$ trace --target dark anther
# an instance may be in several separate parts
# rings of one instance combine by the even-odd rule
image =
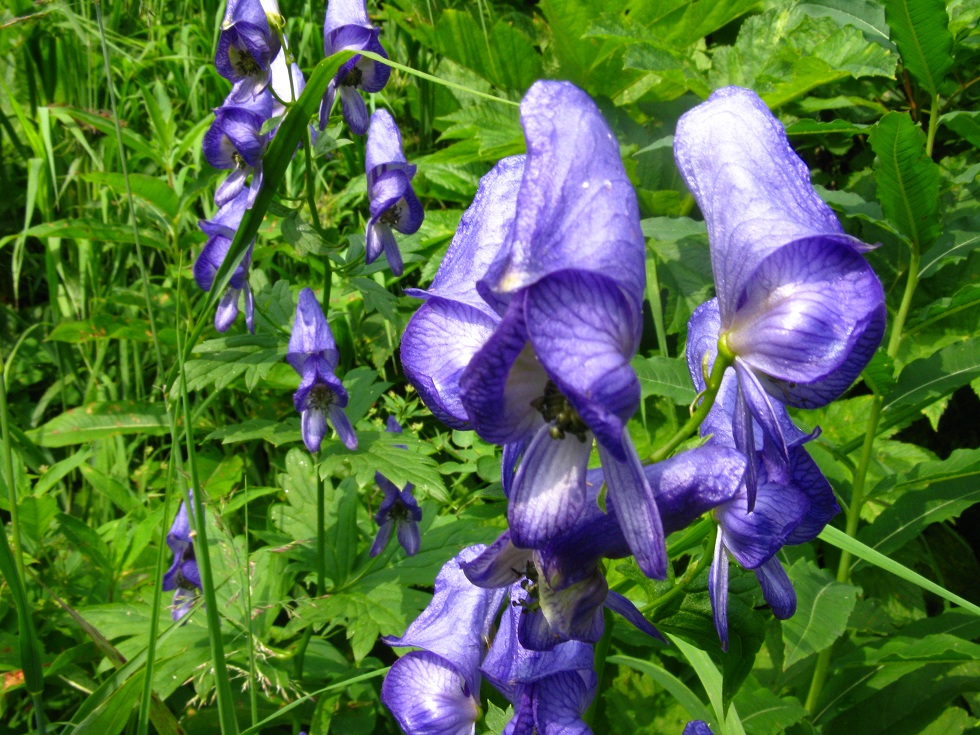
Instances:
[[[322,410],[327,408],[335,402],[336,396],[332,390],[323,383],[312,386],[307,398],[307,409]]]
[[[362,70],[355,65],[339,82],[341,86],[354,87],[358,86],[361,82],[362,78]]]
[[[380,223],[390,226],[396,225],[399,221],[401,213],[401,209],[396,203],[384,212],[379,219]]]
[[[240,50],[236,62],[237,69],[242,76],[251,76],[257,73],[260,69],[259,65],[247,50]]]
[[[549,380],[545,386],[544,395],[531,401],[530,405],[541,413],[546,422],[555,422],[549,428],[549,434],[554,439],[564,439],[568,432],[584,443],[590,427],[586,424],[553,382]]]

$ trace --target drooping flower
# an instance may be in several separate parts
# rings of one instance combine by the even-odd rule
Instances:
[[[328,418],[345,446],[352,450],[357,448],[357,437],[343,410],[348,402],[348,394],[335,374],[339,359],[339,354],[327,320],[312,290],[306,288],[301,291],[287,353],[287,360],[301,377],[301,383],[293,398],[296,410],[301,412],[301,429],[304,442],[310,452],[318,452],[326,432]]]
[[[662,637],[627,598],[609,589],[603,573],[602,560],[626,557],[630,552],[618,518],[622,511],[610,500],[606,513],[600,510],[597,502],[603,479],[601,470],[590,470],[587,477],[586,503],[573,525],[535,549],[517,548],[512,541],[512,529],[506,532],[480,556],[462,566],[467,577],[478,586],[495,587],[519,584],[524,593],[519,602],[523,612],[517,629],[522,646],[534,650],[547,650],[570,639],[594,644],[603,634],[603,606],[620,614],[639,629],[655,637]],[[735,450],[720,446],[710,446],[687,451],[666,461],[645,467],[645,475],[658,500],[665,531],[669,533],[683,528],[700,515],[735,498],[744,473],[745,458]]]
[[[408,653],[397,661],[386,676],[381,691],[381,698],[407,735],[472,735],[479,712],[480,666],[485,654],[485,642],[504,596],[503,590],[482,589],[471,584],[464,575],[460,566],[483,551],[482,545],[465,549],[444,565],[436,579],[433,598],[421,615],[410,625],[403,636],[385,638],[385,642],[394,647],[416,647],[423,650]]]
[[[266,92],[247,102],[234,106],[227,103],[215,110],[215,119],[203,138],[202,147],[206,160],[216,169],[232,169],[230,173],[216,191],[214,200],[217,205],[222,206],[236,197],[245,188],[247,177],[252,176],[248,191],[247,207],[252,207],[262,183],[262,158],[269,140],[269,135],[260,131],[272,112],[272,95]]]
[[[197,591],[202,589],[200,574],[195,555],[191,533],[190,521],[186,501],[182,502],[166,538],[167,543],[174,555],[174,560],[169,570],[164,574],[162,587],[163,591],[175,591],[172,606],[172,618],[176,622],[189,613],[197,596]],[[193,489],[188,493],[193,503]]]
[[[719,330],[704,343],[716,343],[733,365],[738,379],[737,406],[733,416],[738,447],[748,452],[754,444],[751,433],[756,428],[764,434],[764,456],[770,479],[784,480],[789,471],[791,441],[783,433],[775,403],[807,408],[822,406],[843,394],[868,362],[882,338],[885,320],[884,294],[879,280],[862,255],[870,247],[845,233],[835,215],[813,190],[807,167],[790,146],[783,128],[754,91],[734,87],[719,90],[679,119],[674,144],[676,161],[706,220],[717,298],[713,305],[700,309],[692,319],[692,329],[699,329],[696,319],[715,319]],[[747,482],[749,508],[754,507],[756,482],[752,464]],[[705,348],[693,358],[703,360]]]
[[[375,557],[384,550],[391,536],[394,529],[399,542],[408,556],[412,556],[418,552],[421,542],[418,524],[422,517],[422,511],[414,497],[412,484],[408,483],[401,491],[380,472],[375,472],[375,480],[384,493],[384,498],[375,516],[375,522],[379,524],[379,530],[370,552],[370,556]],[[402,428],[393,415],[387,418],[387,432],[402,433]]]
[[[367,224],[366,237],[366,263],[372,263],[383,250],[394,275],[399,276],[403,271],[402,259],[392,230],[411,235],[418,230],[424,218],[424,212],[411,184],[416,169],[415,165],[408,163],[403,153],[401,134],[392,116],[385,109],[379,109],[372,115],[366,146],[366,174],[371,216]]]
[[[379,92],[386,84],[390,75],[390,67],[359,55],[355,55],[342,65],[333,80],[329,83],[320,108],[320,131],[326,127],[336,94],[339,88],[344,118],[354,134],[362,135],[368,130],[368,111],[358,89],[371,93]],[[372,25],[368,17],[365,0],[328,0],[324,25],[324,52],[327,57],[344,50],[369,51],[388,59],[387,53],[379,41],[380,31]]]
[[[501,615],[500,626],[481,668],[484,675],[514,706],[514,715],[503,731],[506,735],[586,735],[592,732],[582,718],[594,697],[598,682],[593,667],[592,646],[575,641],[560,644],[547,651],[528,650],[520,643],[518,630],[523,613],[519,604],[513,604]],[[512,590],[512,594],[519,594],[519,590]],[[519,598],[511,602],[520,603]]]
[[[234,102],[244,102],[253,98],[265,90],[270,81],[271,65],[281,48],[279,37],[270,26],[266,5],[258,0],[229,0],[218,41],[215,59],[215,64],[219,74],[233,83],[232,98]],[[278,15],[278,8],[274,0],[268,9]]]
[[[210,291],[213,286],[215,277],[229,250],[247,206],[248,193],[244,190],[220,208],[213,219],[199,221],[200,228],[208,235],[208,239],[194,264],[193,271],[196,283],[203,291]],[[254,299],[247,279],[252,253],[253,241],[233,273],[227,289],[219,302],[215,316],[215,329],[221,333],[228,330],[239,314],[239,295],[244,294],[246,327],[254,335]]]
[[[270,117],[277,117],[282,115],[287,111],[281,100],[289,103],[298,99],[305,87],[305,78],[298,64],[294,62],[287,66],[285,49],[282,49],[272,62],[271,69],[271,86],[274,93],[271,110]],[[270,134],[275,135],[275,129]]]

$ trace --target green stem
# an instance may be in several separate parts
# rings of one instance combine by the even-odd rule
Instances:
[[[727,347],[724,335],[719,339],[718,348],[718,353],[710,374],[706,379],[706,386],[704,391],[699,395],[700,403],[696,409],[692,411],[690,418],[674,435],[671,439],[651,455],[650,461],[659,462],[669,457],[678,446],[689,437],[696,432],[712,408],[726,370],[734,362],[734,355]]]
[[[932,157],[935,138],[938,126],[939,111],[940,99],[938,93],[931,100],[930,116],[927,130],[926,151],[926,155],[931,158]]]
[[[319,451],[314,458],[317,505],[317,565],[316,569],[317,581],[317,596],[322,598],[326,593],[326,584],[325,555],[326,549],[325,526],[325,489],[323,480],[320,474],[319,461]]]
[[[873,458],[873,449],[885,397],[875,394],[872,404],[858,462],[853,473],[852,492],[847,514],[845,532],[848,537],[855,538],[860,520],[861,511],[866,500],[865,492],[867,473]],[[895,318],[886,350],[888,357],[894,359],[900,347],[905,323],[918,281],[920,264],[920,256],[917,243],[913,243],[911,248],[908,277],[899,310]],[[819,653],[805,704],[807,711],[813,714],[818,703],[820,694],[828,676],[832,652],[832,645]],[[842,550],[836,577],[838,582],[847,582],[851,571],[852,554],[846,550]],[[929,123],[931,129],[939,101],[937,96],[933,101],[933,116]]]

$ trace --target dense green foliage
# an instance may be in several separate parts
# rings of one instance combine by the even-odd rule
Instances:
[[[398,357],[400,334],[419,303],[402,292],[429,283],[481,176],[498,160],[525,148],[516,103],[536,78],[568,79],[593,96],[620,140],[624,164],[637,190],[648,248],[644,341],[634,365],[644,387],[643,407],[629,427],[641,457],[648,457],[683,423],[694,395],[682,357],[688,317],[713,289],[705,228],[673,162],[675,120],[718,87],[734,84],[755,89],[784,124],[818,189],[851,233],[880,247],[867,255],[887,290],[889,325],[883,346],[842,401],[794,417],[823,434],[808,446],[846,510],[821,541],[780,553],[800,597],[797,616],[780,623],[764,605],[755,577],[732,568],[731,650],[722,654],[711,620],[704,547],[713,525],[708,519],[667,541],[677,578],[655,584],[629,560],[610,564],[609,586],[629,596],[676,645],[663,646],[619,622],[612,629],[592,724],[596,733],[678,733],[692,717],[713,721],[717,733],[980,733],[980,533],[980,335],[980,2],[974,0],[733,0],[542,0],[538,3],[395,0],[368,6],[392,60],[403,66],[370,104],[390,109],[399,123],[427,216],[419,233],[399,239],[407,266],[401,279],[364,260],[364,140],[349,135],[338,116],[310,154],[287,162],[306,126],[305,110],[293,108],[267,158],[268,186],[247,221],[259,234],[249,278],[256,297],[256,334],[237,323],[223,336],[213,331],[214,295],[200,292],[190,273],[220,175],[202,159],[201,140],[228,88],[211,63],[224,5],[213,0],[111,4],[85,3],[11,0],[0,19],[0,364],[3,368],[0,511],[13,552],[0,559],[0,730],[27,733],[42,706],[49,731],[80,734],[228,732],[228,716],[249,733],[398,733],[378,694],[382,673],[396,657],[377,637],[400,632],[425,607],[437,569],[463,546],[494,539],[505,524],[498,449],[468,432],[449,431],[432,416],[405,380]],[[299,379],[284,360],[299,288],[329,292],[329,312],[360,445],[353,453],[332,439],[315,458],[303,446],[291,397]],[[216,605],[174,625],[159,583],[171,556],[163,540],[183,493],[192,485],[203,494]],[[375,470],[401,486],[412,481],[424,510],[421,553],[408,558],[394,542],[376,560],[368,557],[380,495]],[[323,4],[281,0],[287,35],[307,78],[322,59]],[[495,699],[476,731],[499,733],[506,722]],[[317,558],[317,499],[325,493],[324,557]],[[310,80],[322,89],[340,60],[331,59]],[[383,430],[389,414],[407,428],[397,439]],[[936,583],[930,592],[910,579],[909,569]]]

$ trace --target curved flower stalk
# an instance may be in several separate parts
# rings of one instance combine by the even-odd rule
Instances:
[[[333,80],[329,83],[320,108],[320,130],[325,129],[338,89],[340,94],[344,120],[355,134],[362,135],[368,130],[368,112],[364,101],[357,90],[373,93],[379,92],[387,83],[391,70],[388,66],[356,54],[341,66]],[[368,17],[365,0],[328,0],[324,24],[324,54],[328,57],[342,50],[369,51],[388,59],[387,53],[379,41],[380,31],[372,25]]]
[[[234,106],[227,104],[215,110],[215,119],[203,138],[202,145],[204,155],[209,164],[218,169],[230,169],[231,172],[217,189],[214,200],[221,207],[242,192],[250,175],[252,179],[248,189],[247,208],[252,207],[262,183],[262,158],[269,140],[269,135],[260,131],[272,113],[272,95],[264,92],[246,105]]]
[[[412,484],[408,483],[401,491],[380,472],[375,472],[375,480],[384,493],[384,498],[375,516],[375,521],[379,526],[379,531],[369,553],[372,558],[379,555],[385,548],[394,530],[400,544],[408,556],[414,556],[420,548],[421,540],[418,524],[422,517],[422,511],[414,497]],[[403,429],[393,416],[388,416],[386,431],[401,434]]]
[[[567,528],[585,505],[587,462],[595,439],[613,502],[631,511],[620,516],[624,534],[642,570],[650,576],[664,578],[667,564],[660,513],[625,426],[639,405],[639,383],[629,363],[636,351],[641,330],[644,275],[644,247],[635,195],[621,163],[618,143],[589,96],[569,83],[537,82],[520,104],[528,151],[526,159],[499,165],[484,181],[428,294],[429,301],[406,331],[402,353],[406,371],[434,411],[457,425],[468,425],[490,442],[522,448],[523,458],[512,483],[509,516],[515,545],[534,549]],[[519,166],[521,178],[516,194],[499,188],[515,179]],[[468,262],[465,254],[480,252]]]
[[[775,402],[798,407],[820,407],[843,394],[870,359],[883,336],[885,319],[884,294],[879,280],[861,254],[871,247],[844,233],[835,215],[813,190],[807,167],[790,147],[784,129],[754,92],[734,86],[716,91],[708,100],[685,114],[678,123],[674,144],[676,161],[703,214],[707,225],[717,297],[714,305],[699,309],[691,321],[691,331],[708,332],[699,320],[711,320],[718,328],[690,359],[703,360],[708,344],[715,342],[725,359],[733,363],[737,379],[737,399],[733,419],[737,444],[745,451],[754,446],[752,430],[761,429],[764,439],[764,455],[770,479],[784,480],[790,472],[790,438],[784,435]],[[754,507],[756,484],[752,463],[747,483],[749,508]]]
[[[175,591],[172,606],[172,618],[176,622],[189,613],[198,593],[202,588],[201,579],[194,551],[187,505],[183,500],[166,537],[166,542],[175,556],[169,570],[163,575],[162,591]],[[193,503],[193,490],[189,490],[190,499]]]
[[[335,374],[339,356],[331,330],[318,301],[310,288],[304,288],[300,294],[286,359],[301,377],[301,383],[293,398],[296,410],[301,412],[301,430],[304,443],[310,452],[318,452],[326,432],[328,418],[345,446],[352,450],[357,448],[357,436],[343,410],[348,402],[348,394]]]
[[[234,102],[244,102],[255,97],[264,91],[270,82],[272,62],[280,51],[281,45],[278,35],[270,26],[269,13],[278,19],[279,12],[276,0],[229,0],[216,49],[215,65],[220,75],[232,82],[234,86],[230,100]]]
[[[515,586],[512,590],[512,604],[503,613],[498,631],[481,668],[483,674],[514,706],[514,716],[502,732],[508,735],[584,735],[593,732],[582,719],[596,693],[598,681],[594,671],[592,647],[576,641],[561,644],[548,651],[527,650],[519,641],[518,629],[524,613],[514,593],[520,589]]]
[[[415,165],[408,163],[403,153],[401,134],[392,116],[383,108],[372,114],[366,147],[366,177],[371,216],[367,224],[366,237],[366,262],[370,264],[384,251],[392,272],[398,277],[403,274],[403,262],[392,229],[407,235],[418,231],[424,218],[423,208],[411,185],[416,169]]]
[[[248,192],[244,190],[220,208],[213,219],[199,221],[199,226],[209,237],[193,266],[194,280],[203,291],[210,291],[213,286],[215,277],[229,250],[248,203]],[[253,241],[233,273],[227,289],[217,307],[214,324],[218,332],[226,332],[237,318],[239,311],[239,295],[244,294],[245,317],[247,329],[254,334],[254,300],[247,278],[252,256]]]
[[[517,629],[521,645],[532,650],[548,650],[565,641],[598,642],[603,630],[603,606],[617,612],[642,631],[662,640],[661,636],[628,599],[608,589],[601,560],[626,557],[631,553],[618,520],[619,512],[611,500],[606,514],[597,505],[603,478],[601,470],[589,470],[587,477],[587,500],[584,509],[569,529],[536,549],[517,548],[512,541],[512,531],[507,531],[481,555],[462,566],[469,580],[480,587],[518,586],[523,592],[517,603],[523,610]],[[740,453],[726,447],[712,446],[693,449],[664,462],[644,467],[645,476],[657,497],[666,533],[682,529],[700,515],[735,498],[744,473],[745,459]]]
[[[465,549],[444,565],[436,579],[432,601],[401,637],[385,637],[385,642],[394,647],[417,647],[423,650],[410,652],[395,662],[382,684],[381,698],[407,735],[472,735],[479,712],[480,668],[485,652],[484,644],[504,597],[503,590],[489,590],[476,587],[467,580],[460,566],[482,552],[484,547],[479,545]]]

